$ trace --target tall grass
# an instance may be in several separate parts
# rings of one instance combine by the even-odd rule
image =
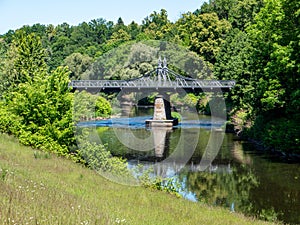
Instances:
[[[146,189],[141,187],[132,187],[120,185],[106,180],[93,171],[71,161],[51,155],[47,155],[27,147],[21,146],[14,138],[0,134],[0,224],[92,224],[217,224],[267,224],[238,214],[232,214],[224,209],[207,207],[198,203],[193,203],[159,191]]]

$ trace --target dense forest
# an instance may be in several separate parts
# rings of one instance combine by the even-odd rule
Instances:
[[[204,61],[206,66],[212,73],[211,78],[236,81],[236,86],[226,97],[229,119],[235,126],[236,132],[250,139],[256,140],[266,148],[279,150],[289,154],[300,153],[300,28],[300,2],[295,0],[210,0],[194,11],[185,13],[175,22],[169,21],[167,11],[163,9],[159,12],[153,12],[139,24],[135,22],[125,25],[121,17],[116,23],[100,18],[74,26],[64,23],[56,26],[37,24],[10,31],[0,36],[0,131],[15,135],[24,144],[56,152],[63,155],[76,155],[76,144],[73,131],[73,94],[68,87],[69,79],[85,79],[93,77],[94,66],[102,55],[117,47],[131,43],[137,43],[149,40],[160,40],[176,44],[192,51]],[[100,96],[97,104],[99,115],[107,116],[110,112],[107,101]],[[108,79],[131,78],[121,74],[117,77],[104,77]],[[140,72],[148,69],[147,64],[144,68],[138,68]],[[88,98],[83,94],[82,98]]]

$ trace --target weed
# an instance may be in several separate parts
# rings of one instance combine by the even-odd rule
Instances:
[[[36,150],[35,150],[33,154],[35,159],[50,159],[51,157],[49,153],[48,152],[44,152]]]
[[[7,177],[8,174],[8,170],[3,168],[0,168],[0,179],[1,181],[5,181]]]

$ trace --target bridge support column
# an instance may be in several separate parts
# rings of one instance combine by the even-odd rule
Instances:
[[[176,119],[172,118],[171,113],[171,106],[169,98],[169,95],[165,95],[157,95],[155,100],[154,107],[154,112],[153,119],[151,120],[146,120],[146,125],[149,126],[155,126],[170,127],[174,126],[178,124],[178,119]]]
[[[130,96],[128,95],[130,94],[124,94],[120,97],[119,102],[120,100],[121,112],[121,116],[128,117],[129,117],[133,107],[133,103]]]

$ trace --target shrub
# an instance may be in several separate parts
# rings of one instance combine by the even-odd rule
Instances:
[[[113,174],[118,175],[129,175],[129,170],[127,169],[127,165],[126,160],[112,156],[110,152],[106,150],[104,145],[98,144],[94,142],[85,141],[81,141],[80,146],[79,153],[85,162],[87,166],[94,170],[113,173]]]

